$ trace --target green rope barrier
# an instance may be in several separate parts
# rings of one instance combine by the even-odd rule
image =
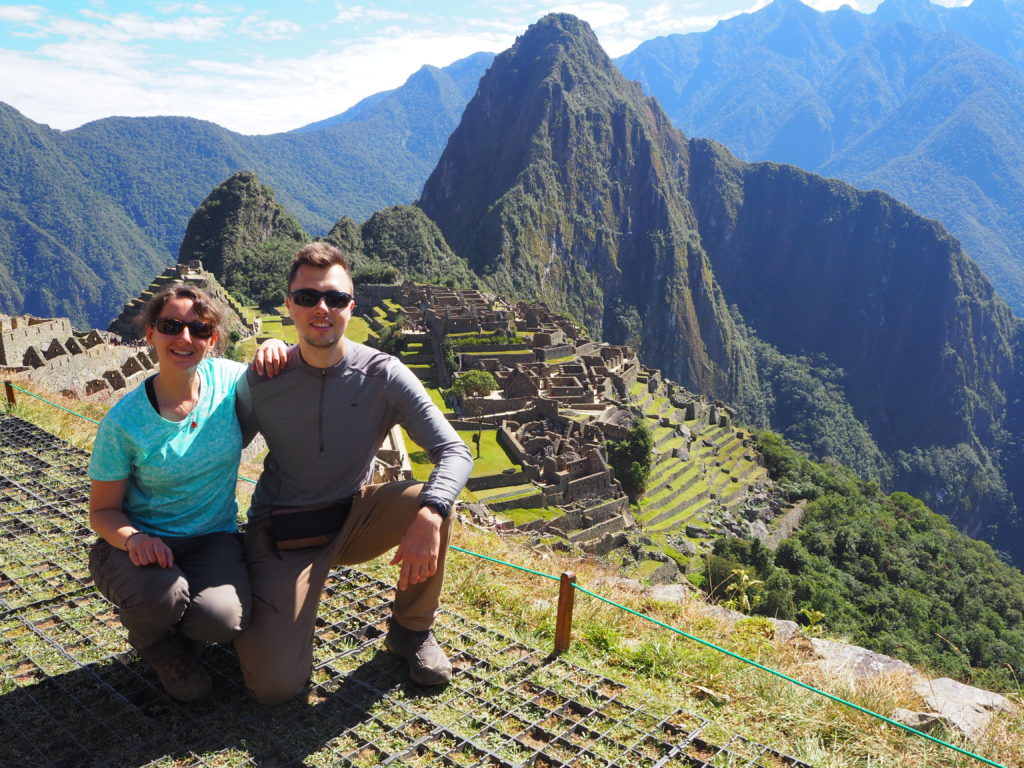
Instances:
[[[98,425],[99,422],[84,415],[76,412],[22,388],[10,382],[6,382],[10,387],[32,397],[85,420]]]
[[[450,549],[479,558],[485,560],[508,567],[528,573],[557,581],[561,581],[559,578],[545,573],[529,569],[524,567],[467,550],[454,545],[449,545]]]
[[[806,689],[847,707],[868,715],[961,754],[997,768],[1007,767],[920,731],[798,680],[698,637],[590,591],[576,583],[572,583],[575,589],[610,605],[676,633],[686,638]],[[557,577],[473,552],[450,544],[451,549],[485,560],[557,581],[561,580]]]
[[[6,382],[12,388],[41,401],[94,424],[99,425],[98,421],[60,405],[16,385],[12,382]],[[240,475],[236,475],[237,479],[250,483],[255,484],[258,482]]]

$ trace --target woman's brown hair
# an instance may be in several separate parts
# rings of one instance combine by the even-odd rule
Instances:
[[[213,351],[221,352],[225,344],[225,338],[222,332],[223,313],[214,300],[203,290],[195,286],[179,282],[172,282],[162,288],[146,302],[139,316],[139,322],[144,326],[153,326],[168,302],[173,299],[190,299],[193,303],[193,310],[199,320],[214,328],[217,336]]]

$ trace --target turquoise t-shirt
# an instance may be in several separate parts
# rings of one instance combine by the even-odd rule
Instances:
[[[168,421],[157,413],[148,399],[144,386],[139,386],[123,397],[108,413],[100,423],[89,466],[89,476],[98,482],[128,479],[123,510],[138,530],[158,535],[187,536],[237,530],[235,488],[242,446],[242,437],[235,411],[235,386],[245,372],[247,366],[232,361],[206,358],[201,362],[198,371],[201,381],[199,400],[189,417],[180,422]]]

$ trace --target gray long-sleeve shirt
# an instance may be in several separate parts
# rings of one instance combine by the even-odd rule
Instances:
[[[426,450],[435,467],[421,494],[421,501],[448,510],[465,483],[473,466],[470,451],[431,399],[416,376],[398,359],[359,343],[346,341],[346,357],[333,368],[320,369],[303,362],[297,346],[290,348],[286,370],[273,379],[257,376],[251,368],[237,389],[237,411],[247,443],[257,431],[263,434],[270,448],[252,500],[249,520],[260,519],[276,507],[327,504],[355,494],[371,477],[373,459],[390,428],[400,423],[419,446]]]

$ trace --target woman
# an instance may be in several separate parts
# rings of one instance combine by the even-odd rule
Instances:
[[[208,693],[212,683],[195,654],[207,643],[231,641],[246,625],[250,604],[249,582],[240,538],[237,532],[235,486],[243,441],[235,413],[235,387],[247,366],[211,356],[220,338],[221,314],[203,290],[173,282],[149,300],[143,312],[146,339],[155,349],[160,372],[121,399],[100,423],[91,459],[90,525],[101,536],[90,553],[90,571],[100,592],[117,606],[130,643],[155,670],[167,694],[179,701],[197,700]],[[280,363],[276,354],[264,352],[266,356]]]

